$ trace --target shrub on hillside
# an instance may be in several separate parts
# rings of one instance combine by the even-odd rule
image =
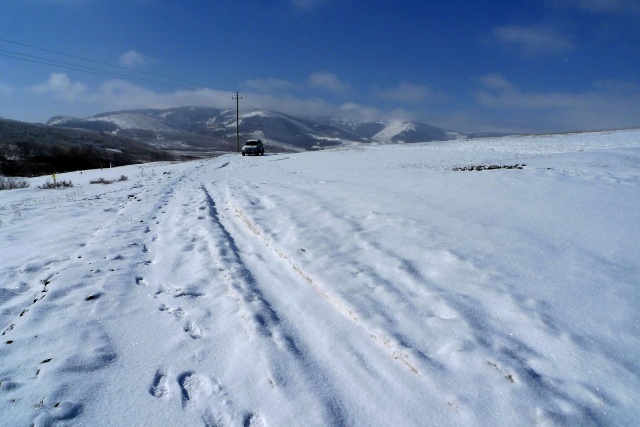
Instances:
[[[89,181],[90,184],[104,184],[104,185],[113,183],[115,181],[111,180],[107,180],[101,177],[100,178],[92,180]]]
[[[99,178],[94,180],[89,181],[90,184],[110,184],[116,181],[116,180],[107,180],[102,177]],[[127,181],[128,177],[124,175],[120,175],[122,176],[118,179],[117,179],[118,182]]]
[[[9,190],[13,189],[26,188],[30,186],[28,182],[22,179],[13,177],[0,177],[0,190]]]
[[[48,181],[40,186],[38,186],[38,188],[43,189],[53,189],[60,188],[73,187],[73,185],[71,181],[66,181],[62,180],[64,181],[53,181],[55,182]]]

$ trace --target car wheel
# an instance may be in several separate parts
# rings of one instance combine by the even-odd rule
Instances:
[[[245,153],[243,151],[242,156],[245,156]]]

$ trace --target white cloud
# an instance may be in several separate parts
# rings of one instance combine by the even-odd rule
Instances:
[[[579,99],[585,97],[578,95],[558,92],[542,93],[523,93],[514,85],[501,75],[497,73],[493,73],[480,78],[480,82],[484,85],[485,89],[477,91],[475,95],[478,103],[484,106],[498,108],[539,110],[544,109],[564,109],[574,107],[579,103]]]
[[[132,108],[165,108],[189,105],[200,106],[207,106],[219,108],[230,108],[232,103],[231,98],[236,93],[217,91],[208,89],[188,90],[177,90],[173,92],[160,93],[144,88],[123,80],[114,79],[104,82],[95,90],[90,90],[85,84],[78,82],[72,82],[65,73],[52,74],[47,82],[29,88],[30,92],[39,95],[53,95],[59,99],[81,105],[83,110],[101,112]]]
[[[248,80],[242,85],[248,89],[257,91],[263,93],[277,93],[288,92],[293,90],[302,91],[312,89],[319,89],[334,93],[342,93],[346,92],[350,89],[350,85],[346,82],[342,81],[333,73],[326,71],[312,73],[304,82],[297,83],[286,80],[273,78],[257,79]]]
[[[8,97],[12,94],[13,90],[14,89],[10,86],[2,82],[0,82],[0,96],[7,97]]]
[[[318,97],[304,98],[287,95],[282,96],[278,94],[274,95],[269,95],[252,93],[243,94],[248,102],[250,107],[270,109],[290,114],[304,116],[334,115],[339,108],[334,105]]]
[[[343,92],[347,91],[351,86],[347,83],[342,81],[333,73],[324,71],[311,74],[307,80],[310,87],[323,89],[332,92],[336,93]]]
[[[374,95],[379,98],[387,100],[413,104],[428,101],[436,102],[437,101],[442,101],[447,98],[444,94],[435,92],[431,89],[424,85],[406,82],[402,82],[398,86],[387,89],[374,88]]]
[[[50,94],[68,101],[73,101],[87,94],[87,86],[79,82],[72,82],[65,73],[53,73],[47,82],[31,87],[30,91],[37,94]]]
[[[473,93],[476,103],[465,103],[461,111],[455,111],[449,103],[446,110],[431,111],[411,109],[384,110],[378,107],[350,101],[338,104],[316,97],[293,96],[287,93],[248,89],[241,93],[240,110],[246,111],[258,108],[270,109],[300,116],[334,116],[367,121],[395,119],[415,120],[455,130],[495,130],[521,132],[542,132],[634,127],[640,127],[640,84],[616,81],[600,81],[581,92],[527,92],[498,72],[479,77],[477,91]],[[210,89],[165,91],[161,92],[121,80],[110,80],[93,89],[80,82],[71,81],[65,74],[52,74],[48,81],[30,88],[30,93],[38,95],[53,95],[66,103],[45,102],[31,98],[29,108],[32,115],[41,106],[33,107],[34,102],[42,104],[43,121],[55,114],[87,115],[116,110],[143,108],[166,108],[191,105],[227,109],[235,109],[234,92],[218,91]],[[0,96],[1,103],[13,105],[14,110],[19,109],[16,102]],[[308,84],[295,85],[298,93],[309,88]],[[282,81],[266,79],[263,83],[279,85]],[[410,87],[399,84],[396,89]],[[398,89],[396,95],[403,94]]]
[[[265,92],[269,93],[274,92],[281,92],[290,90],[294,89],[299,86],[295,84],[286,80],[273,78],[267,78],[265,79],[255,79],[246,81],[243,86],[249,89],[255,90],[259,92]]]
[[[121,66],[134,68],[141,67],[146,65],[150,62],[153,62],[149,58],[134,50],[130,50],[120,55],[119,59],[119,63]]]
[[[534,56],[564,52],[574,48],[573,44],[569,39],[550,28],[540,28],[515,25],[508,25],[510,26],[496,27],[493,31],[493,39],[506,48],[514,50],[521,53],[526,56]]]
[[[352,102],[343,104],[340,108],[341,116],[345,116],[352,119],[356,120],[371,121],[376,120],[380,120],[383,115],[380,110],[374,107],[360,105]]]
[[[499,74],[493,73],[480,79],[483,88],[475,92],[476,102],[481,106],[503,111],[505,116],[520,117],[532,127],[553,131],[588,130],[633,127],[640,127],[640,86],[633,83],[610,81],[595,82],[587,91],[578,93],[558,92],[524,92]]]
[[[179,90],[171,92],[159,93],[122,80],[111,80],[101,85],[98,91],[91,95],[90,100],[100,112],[124,109],[147,108],[168,108],[182,106],[200,106],[226,109],[230,108],[235,109],[234,92],[218,91],[205,88],[197,90]],[[332,115],[339,111],[339,107],[318,98],[300,98],[288,95],[246,91],[240,94],[243,98],[240,102],[240,110],[259,108],[270,109],[297,115]]]
[[[505,77],[498,73],[491,73],[483,76],[479,79],[482,84],[486,87],[491,89],[500,90],[512,90],[514,87]]]
[[[102,84],[97,91],[88,98],[91,102],[97,104],[104,111],[128,108],[166,108],[189,105],[198,106],[206,106],[220,108],[230,108],[232,104],[231,98],[236,93],[215,91],[207,89],[189,90],[181,90],[165,93],[160,93],[120,80],[111,80]]]
[[[554,0],[552,5],[557,6],[570,7],[584,12],[595,13],[618,14],[636,14],[640,13],[640,2],[637,0]]]
[[[115,79],[104,82],[96,90],[91,90],[85,85],[79,82],[72,82],[66,74],[52,74],[47,82],[28,88],[31,93],[39,95],[50,94],[71,103],[64,106],[65,110],[83,114],[96,114],[102,112],[126,109],[145,108],[166,108],[182,106],[200,106],[218,108],[235,108],[234,92],[221,91],[205,88],[194,90],[177,90],[170,92],[159,92],[139,86],[131,82]],[[340,107],[319,98],[304,98],[276,93],[271,94],[260,91],[247,91],[240,94],[244,98],[240,102],[241,109],[265,108],[298,115],[335,115],[341,112]],[[60,107],[50,105],[48,109],[55,108],[50,115],[60,114]]]

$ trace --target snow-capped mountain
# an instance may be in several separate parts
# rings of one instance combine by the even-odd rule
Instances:
[[[467,136],[417,122],[397,121],[358,122],[328,117],[303,118],[269,110],[252,110],[241,114],[239,119],[240,141],[250,138],[261,138],[272,151],[294,151],[315,150],[337,146],[364,143],[375,143],[379,144],[445,141]],[[84,118],[57,116],[50,119],[48,125],[60,127],[82,128],[137,139],[168,150],[201,152],[210,151],[236,151],[236,110],[198,107],[181,107],[161,110],[152,109],[110,112]]]

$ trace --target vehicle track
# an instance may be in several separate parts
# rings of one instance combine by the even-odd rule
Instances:
[[[168,315],[175,325],[167,324],[168,332],[178,337],[181,331],[186,338],[177,340],[175,351],[183,352],[185,363],[181,366],[159,365],[150,380],[149,393],[164,400],[180,397],[181,378],[200,378],[197,384],[214,383],[225,393],[196,393],[183,408],[200,414],[203,420],[219,419],[228,421],[256,417],[259,411],[251,408],[251,402],[238,402],[234,396],[238,376],[244,378],[244,388],[255,388],[286,406],[291,402],[305,402],[299,407],[291,406],[290,415],[333,424],[344,424],[349,420],[339,402],[340,391],[333,388],[322,367],[301,343],[288,322],[283,320],[262,292],[255,266],[246,260],[244,245],[235,232],[226,228],[225,216],[208,190],[208,175],[202,170],[186,175],[177,182],[173,195],[162,208],[166,212],[149,231],[155,237],[148,248],[152,261],[145,279],[151,304]],[[193,363],[193,357],[201,357],[214,351],[213,363]],[[164,248],[176,246],[181,248],[173,258]],[[210,173],[227,165],[219,166],[212,162],[208,167]],[[313,394],[318,387],[328,391],[322,397]],[[269,418],[264,414],[257,417],[266,424]],[[292,374],[298,379],[294,384],[288,379]],[[255,365],[253,370],[247,371],[246,364]],[[176,372],[173,379],[165,372]],[[224,355],[236,354],[231,360]],[[198,269],[190,269],[191,265],[199,265]],[[212,418],[211,414],[226,414]]]
[[[403,376],[414,376],[414,381],[419,381],[421,367],[434,364],[417,361],[420,356],[380,330],[370,329],[366,323],[362,323],[357,315],[345,301],[332,294],[290,257],[234,204],[226,188],[207,184],[203,190],[207,192],[211,213],[215,223],[219,224],[229,250],[218,258],[226,265],[235,263],[224,256],[241,260],[242,267],[234,272],[233,277],[244,277],[242,284],[236,284],[235,289],[243,302],[259,300],[269,307],[264,316],[258,316],[258,321],[267,329],[283,330],[283,334],[272,334],[286,337],[287,346],[300,360],[307,372],[325,372],[327,383],[321,387],[339,396],[345,381],[365,394],[368,390],[395,389],[393,377],[405,369]],[[331,338],[337,327],[345,342],[336,342]],[[371,370],[371,366],[389,365],[384,372]],[[374,399],[369,410],[376,406],[386,406],[380,399]],[[366,410],[366,408],[342,408],[344,412]],[[331,341],[333,347],[329,353],[323,344]],[[282,300],[282,293],[291,295],[291,300]],[[432,380],[423,379],[428,385]],[[315,337],[310,342],[306,337]],[[334,389],[333,384],[341,386]]]

